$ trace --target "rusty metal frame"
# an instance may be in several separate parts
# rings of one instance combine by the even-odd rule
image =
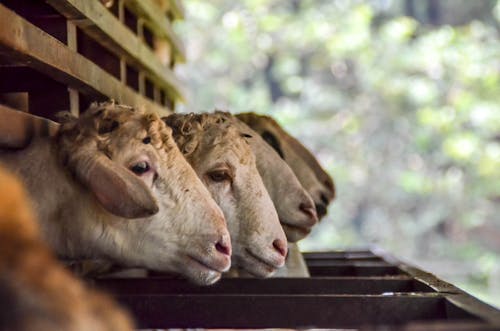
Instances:
[[[91,281],[98,287],[106,289],[132,311],[141,328],[351,328],[373,330],[380,328],[387,330],[500,330],[500,311],[482,302],[454,286],[439,279],[433,275],[398,260],[385,252],[376,250],[344,251],[304,254],[311,273],[312,278],[236,279],[224,279],[211,287],[198,287],[186,281],[156,274],[145,278],[102,278]]]

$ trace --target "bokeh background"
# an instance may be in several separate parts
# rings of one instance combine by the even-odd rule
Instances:
[[[188,90],[188,103],[181,111],[210,111],[216,108],[237,112],[251,111],[270,114],[311,149],[335,179],[339,197],[330,207],[328,216],[300,246],[305,250],[327,250],[378,245],[407,261],[429,270],[496,306],[500,306],[500,3],[494,0],[220,0],[184,0],[188,17],[175,27],[186,43],[188,62],[178,70]]]

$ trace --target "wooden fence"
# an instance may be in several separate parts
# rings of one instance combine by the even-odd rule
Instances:
[[[184,48],[172,29],[172,21],[183,17],[183,9],[176,0],[117,0],[113,1],[81,0],[23,0],[1,0],[0,8],[0,102],[17,109],[50,118],[59,110],[71,110],[75,115],[87,108],[90,102],[113,99],[119,102],[137,106],[142,105],[163,114],[173,111],[176,103],[183,100],[182,87],[173,72],[174,65],[185,60]],[[155,54],[162,47],[162,55]]]

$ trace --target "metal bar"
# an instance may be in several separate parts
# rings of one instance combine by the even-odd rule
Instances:
[[[224,279],[212,286],[202,287],[194,285],[185,280],[165,278],[121,278],[99,279],[94,281],[95,285],[113,293],[120,294],[198,294],[202,295],[223,294],[374,294],[412,292],[432,292],[431,288],[415,281],[411,277],[403,276],[396,277],[372,277],[330,278],[313,278],[309,279],[297,278],[245,279]]]
[[[340,266],[311,266],[308,268],[310,273],[312,277],[323,276],[351,276],[382,276],[401,275],[406,274],[398,268],[390,265],[386,266],[358,266],[342,265]]]
[[[342,328],[357,327],[368,324],[402,324],[416,320],[467,320],[478,321],[476,317],[458,309],[450,316],[444,298],[434,295],[407,295],[385,296],[357,295],[211,295],[177,294],[179,295],[121,295],[117,297],[119,301],[131,310],[136,318],[140,328],[194,328],[198,327],[209,328],[302,328],[310,327],[323,328]]]
[[[366,261],[352,260],[332,260],[320,259],[310,260],[310,259],[306,261],[308,267],[327,267],[342,266],[365,267],[379,267],[392,266],[389,263],[382,260],[370,260]]]

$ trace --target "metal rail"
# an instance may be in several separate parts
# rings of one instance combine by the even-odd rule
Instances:
[[[210,287],[198,287],[182,280],[156,274],[143,278],[104,278],[93,280],[94,284],[109,291],[132,311],[140,326],[148,328],[349,328],[397,330],[413,327],[420,330],[500,330],[500,312],[450,284],[443,281],[428,273],[397,260],[385,252],[356,251],[306,253],[305,258],[311,272],[312,278],[236,279],[225,279]]]

